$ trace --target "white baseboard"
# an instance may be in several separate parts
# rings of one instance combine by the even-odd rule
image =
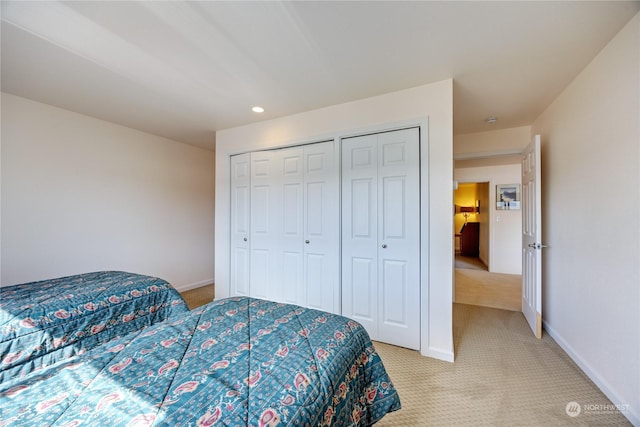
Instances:
[[[209,279],[193,283],[184,285],[173,285],[175,289],[179,292],[183,292],[214,283],[214,279],[212,278],[210,279]]]
[[[428,349],[421,350],[421,355],[449,362],[454,362],[454,356],[453,352],[449,351],[439,350],[441,349],[426,348]]]
[[[633,408],[630,403],[621,399],[606,380],[598,375],[586,361],[578,355],[571,345],[566,342],[547,322],[543,320],[543,328],[558,344],[580,368],[611,401],[614,404],[627,409],[620,412],[635,426],[640,426],[640,416],[638,412],[640,408]]]

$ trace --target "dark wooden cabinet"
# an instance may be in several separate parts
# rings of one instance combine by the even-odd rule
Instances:
[[[462,228],[460,232],[460,253],[462,256],[479,257],[479,223],[475,222],[467,222]]]

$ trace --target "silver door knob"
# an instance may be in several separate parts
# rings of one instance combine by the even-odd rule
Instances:
[[[382,244],[381,248],[382,247],[383,248],[387,248],[387,245],[386,244]]]
[[[247,242],[245,241],[249,240],[245,237],[244,239],[243,237],[243,241]]]
[[[311,242],[309,240],[305,240],[305,244],[309,244]]]

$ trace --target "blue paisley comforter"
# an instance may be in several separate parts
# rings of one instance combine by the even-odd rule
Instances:
[[[187,311],[186,304],[178,292],[167,282],[158,278],[123,272],[96,272],[73,276],[0,288],[0,382],[26,375],[33,371],[65,359],[103,343],[163,320],[170,315]]]
[[[295,306],[248,298],[231,298],[221,300],[110,342],[24,378],[0,385],[0,425],[75,426],[86,425],[133,426],[159,425],[164,426],[267,426],[288,425],[311,426],[363,426],[373,424],[389,412],[400,408],[399,398],[364,328],[356,322],[340,316]]]

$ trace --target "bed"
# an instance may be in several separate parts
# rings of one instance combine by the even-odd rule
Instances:
[[[180,295],[168,282],[154,277],[118,271],[107,271],[90,273],[0,288],[0,382],[24,375],[92,348],[116,337],[124,335],[163,320],[171,315],[188,311],[185,303]]]
[[[23,378],[0,384],[0,425],[76,426],[81,425],[140,426],[154,425],[165,426],[258,426],[295,425],[305,426],[350,425],[364,426],[374,424],[387,413],[400,408],[400,400],[364,328],[353,320],[320,311],[250,298],[239,297],[220,300],[105,344]]]

